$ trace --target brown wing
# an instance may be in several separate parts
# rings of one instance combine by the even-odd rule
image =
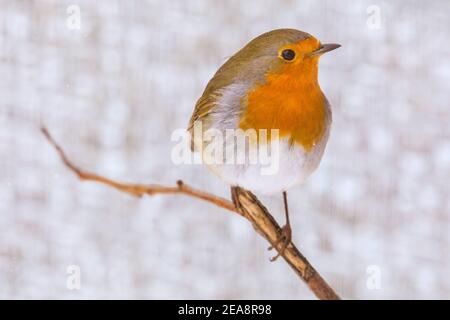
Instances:
[[[203,122],[208,119],[208,117],[216,102],[218,97],[217,94],[212,93],[208,92],[211,90],[206,90],[196,103],[194,111],[190,119],[188,126],[188,132],[190,133],[191,141],[191,150],[194,151],[194,142],[193,135],[194,123],[197,121],[201,121]]]

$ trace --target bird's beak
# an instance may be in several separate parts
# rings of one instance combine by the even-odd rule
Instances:
[[[308,54],[309,57],[320,56],[325,53],[336,49],[342,46],[339,44],[329,43],[331,44],[323,44],[316,50]]]

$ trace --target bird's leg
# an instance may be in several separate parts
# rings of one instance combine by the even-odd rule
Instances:
[[[231,199],[234,205],[237,209],[239,209],[239,205],[237,195],[237,188],[239,187],[233,186],[230,187],[231,191]]]
[[[270,261],[274,261],[278,259],[279,256],[283,254],[287,247],[291,242],[292,238],[292,232],[290,223],[288,207],[287,198],[287,192],[283,190],[283,197],[285,213],[286,224],[282,227],[281,233],[281,237],[271,246],[267,250],[271,250],[275,247],[282,241],[282,245],[278,252],[278,254],[270,259]]]
[[[240,187],[236,186],[231,186],[231,198],[234,205],[236,209],[240,211],[249,222],[251,222],[253,227],[255,231],[263,237],[265,237],[261,230],[255,223],[252,218],[246,214],[244,210],[241,210],[242,208],[241,204],[239,203],[239,199],[238,199]]]

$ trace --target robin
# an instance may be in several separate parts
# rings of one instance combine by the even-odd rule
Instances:
[[[232,193],[238,187],[265,194],[283,193],[286,223],[282,230],[283,237],[277,243],[284,242],[278,254],[270,260],[275,261],[284,251],[291,241],[291,230],[287,200],[287,189],[300,184],[317,168],[321,160],[329,135],[332,118],[330,106],[318,83],[318,65],[321,55],[332,50],[339,48],[339,44],[323,44],[310,34],[294,29],[278,29],[262,34],[252,40],[223,64],[208,83],[202,95],[197,102],[188,127],[192,143],[191,148],[206,157],[205,146],[230,144],[231,139],[224,139],[214,142],[203,134],[195,134],[195,128],[199,123],[203,131],[213,130],[227,136],[230,130],[255,131],[257,143],[248,143],[244,146],[236,145],[233,150],[246,154],[242,163],[234,163],[230,161],[208,161],[207,166],[223,180],[231,186]],[[260,170],[263,164],[249,161],[249,152],[261,149],[262,132],[271,132],[265,135],[271,143],[277,142],[276,154],[279,164],[275,173],[263,175]]]

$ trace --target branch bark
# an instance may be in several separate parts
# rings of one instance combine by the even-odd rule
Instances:
[[[82,170],[75,165],[70,161],[61,147],[56,142],[47,130],[44,126],[41,130],[47,140],[56,150],[65,166],[78,176],[80,180],[92,181],[106,185],[128,194],[139,197],[146,195],[150,196],[158,194],[183,194],[209,202],[243,217],[250,221],[257,232],[262,236],[279,252],[283,244],[277,241],[282,235],[280,226],[273,217],[255,195],[249,191],[241,188],[236,188],[237,207],[233,202],[218,196],[193,188],[179,180],[175,186],[153,185],[148,185],[127,183],[123,183],[92,173]],[[340,298],[296,247],[293,243],[290,243],[281,255],[289,265],[306,284],[316,297],[322,300],[338,300]]]

